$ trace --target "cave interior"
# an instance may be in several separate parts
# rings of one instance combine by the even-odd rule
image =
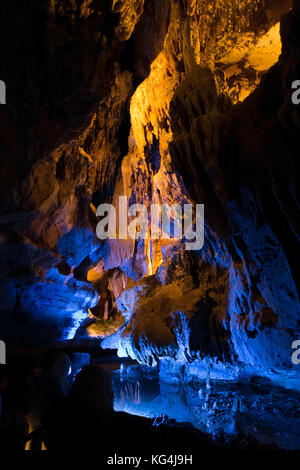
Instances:
[[[5,103],[0,105],[0,341],[6,348],[0,369],[0,434],[8,447],[32,450],[56,448],[60,435],[65,447],[85,445],[78,423],[89,437],[97,427],[85,418],[89,413],[101,423],[109,421],[98,408],[98,401],[110,401],[101,388],[113,388],[114,419],[106,425],[119,444],[126,442],[124,428],[151,435],[148,442],[156,442],[156,429],[162,429],[163,445],[190,442],[195,447],[300,449],[300,353],[299,265],[299,207],[297,192],[299,169],[300,107],[292,101],[293,83],[300,78],[300,0],[27,0],[2,0],[0,7],[0,78],[5,87]],[[171,214],[169,238],[161,225],[153,238],[150,229],[155,206],[175,207],[202,205],[203,242],[200,248],[187,250],[187,235],[174,233],[183,213]],[[69,443],[58,429],[59,404],[54,413],[56,424],[45,418],[58,395],[67,402],[67,422],[77,429]],[[99,237],[100,207],[115,207],[115,237]],[[137,204],[146,216],[145,237],[141,235],[141,219],[134,219],[129,207]],[[133,236],[124,235],[124,216]],[[80,395],[83,406],[74,405]],[[39,405],[32,403],[39,394]]]

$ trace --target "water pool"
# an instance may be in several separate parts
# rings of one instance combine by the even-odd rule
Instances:
[[[213,436],[222,434],[230,439],[239,433],[252,436],[264,445],[272,443],[283,449],[300,449],[300,391],[288,389],[272,382],[268,379],[255,377],[239,382],[220,380],[211,380],[208,388],[206,381],[172,384],[163,382],[159,377],[158,370],[136,365],[130,367],[123,367],[119,370],[113,372],[113,383],[115,395],[114,407],[116,411],[124,411],[130,414],[152,418],[158,423],[169,418],[181,423],[186,422],[191,424],[200,430]]]

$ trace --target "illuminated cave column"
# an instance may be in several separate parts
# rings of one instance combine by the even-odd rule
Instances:
[[[151,241],[149,238],[145,240],[145,255],[147,260],[148,272],[147,274],[150,275],[152,275],[153,272],[152,267],[151,250]]]
[[[148,271],[148,275],[150,275],[155,274],[157,270],[161,264],[163,260],[162,251],[162,245],[169,245],[170,241],[168,240],[156,239],[146,239],[145,242],[145,256],[147,261]]]
[[[167,245],[166,240],[159,239],[157,240],[152,240],[151,252],[152,266],[152,272],[155,274],[157,270],[161,264],[163,260],[162,251],[162,245],[165,244]]]

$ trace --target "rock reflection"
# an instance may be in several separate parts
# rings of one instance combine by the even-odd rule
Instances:
[[[229,440],[240,434],[257,439],[262,444],[272,444],[284,449],[300,449],[300,393],[296,390],[290,390],[274,384],[268,379],[257,377],[248,378],[241,382],[232,382],[221,380],[211,380],[211,387],[207,389],[205,381],[176,384],[170,384],[160,381],[157,370],[134,365],[126,371],[114,372],[115,410],[152,418],[158,423],[162,418],[165,423],[166,418],[175,420],[179,423],[187,422],[216,439],[220,440],[220,436]]]

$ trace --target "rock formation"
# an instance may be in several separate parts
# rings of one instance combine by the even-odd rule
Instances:
[[[116,333],[103,341],[103,346],[117,348],[119,353],[153,365],[164,356],[188,363],[206,358],[232,364],[246,364],[260,370],[291,368],[291,345],[300,330],[297,251],[298,207],[296,195],[297,156],[300,124],[299,109],[291,103],[291,83],[299,77],[300,57],[299,2],[271,0],[102,0],[23,2],[15,0],[1,3],[1,78],[7,85],[7,105],[0,105],[1,179],[0,220],[1,228],[1,282],[0,323],[1,339],[14,342],[54,342],[86,334],[107,337],[105,322],[113,320]],[[183,241],[149,240],[110,240],[103,242],[96,237],[96,207],[103,202],[117,203],[120,195],[143,205],[198,203],[205,204],[205,243],[202,251],[186,252]],[[81,327],[89,317],[94,326]]]

